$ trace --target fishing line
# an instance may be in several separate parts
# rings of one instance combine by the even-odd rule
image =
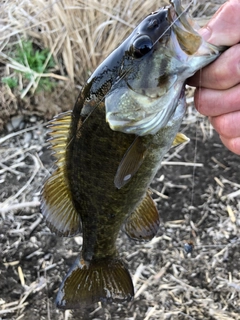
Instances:
[[[157,44],[157,43],[171,28],[182,16],[184,14],[188,11],[190,7],[195,1],[196,0],[191,0],[189,4],[186,7],[181,14],[177,16],[177,17],[161,35],[153,44],[153,46]],[[170,3],[172,4],[172,0]]]
[[[195,232],[192,226],[192,220],[194,208],[193,205],[194,202],[195,186],[196,166],[194,164],[192,171],[192,183],[191,194],[190,205],[189,224],[190,228],[189,235],[189,239],[185,242],[184,247],[186,253],[191,253],[194,246],[195,241],[191,240],[196,237]],[[199,120],[197,118],[196,120],[195,133],[195,137],[194,154],[193,163],[196,164],[197,162],[197,148],[198,150],[197,139],[198,134],[197,132],[197,128],[199,124]],[[188,11],[191,5],[196,3],[196,0],[192,0],[182,13],[178,18],[179,19],[181,15]],[[200,91],[199,95],[199,99],[200,99],[201,91],[201,80],[202,68],[198,71],[200,72],[199,83],[199,91]]]
[[[195,3],[196,0],[191,0],[190,2],[183,11],[167,28],[159,37],[153,44],[154,47],[158,42],[172,27],[182,16],[184,14],[187,12],[192,4]],[[115,86],[120,82],[120,81],[125,79],[128,74],[133,70],[133,67],[129,67],[125,72],[115,79],[114,87]],[[108,94],[109,93],[105,94],[99,103],[100,103],[105,99]],[[139,62],[143,60],[145,56],[146,56],[149,54],[147,54],[143,57],[141,59],[140,57]],[[114,90],[113,88],[110,90]],[[171,3],[172,5],[172,0]],[[97,107],[99,104],[96,106]]]
[[[192,174],[192,188],[191,192],[190,209],[190,221],[189,221],[191,229],[192,229],[191,224],[193,213],[193,206],[195,190],[195,179],[196,171],[196,167],[194,164]],[[200,121],[196,120],[195,134],[195,138],[194,153],[193,163],[196,164],[197,160],[197,127]],[[192,236],[191,233],[192,233],[190,230],[190,237]]]
[[[191,194],[190,207],[189,224],[190,228],[189,235],[189,239],[186,243],[193,247],[195,242],[195,241],[190,240],[196,237],[195,231],[192,226],[192,220],[194,208],[193,203],[194,203],[195,185],[196,170],[196,166],[194,164],[192,174],[192,187]],[[195,134],[194,154],[193,164],[197,163],[198,139],[197,141],[198,135],[198,125],[200,125],[200,120],[196,119]],[[198,87],[199,93],[198,98],[200,101],[201,97],[201,87],[202,89],[201,83],[202,73],[202,69],[200,69],[199,72],[200,73],[199,80],[199,89]],[[192,251],[192,248],[188,247],[185,243],[184,248],[185,246],[185,251],[188,253]]]

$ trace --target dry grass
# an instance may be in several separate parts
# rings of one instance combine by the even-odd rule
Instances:
[[[13,40],[18,41],[21,37],[30,38],[36,44],[44,48],[50,48],[59,68],[59,72],[63,75],[67,75],[71,81],[77,80],[77,83],[83,84],[91,73],[108,54],[115,49],[118,44],[126,37],[144,15],[156,9],[159,4],[148,1],[113,1],[108,0],[102,1],[72,0],[47,2],[43,0],[32,1],[28,0],[23,0],[18,2],[17,7],[15,1],[8,1],[2,5],[2,24],[0,41],[2,41],[1,49],[2,53]],[[1,60],[10,63],[10,68],[17,68],[7,55],[1,54]]]
[[[13,1],[9,0],[1,3],[0,18],[0,77],[16,75],[19,79],[18,87],[14,90],[9,89],[6,85],[1,84],[0,105],[0,130],[4,127],[4,123],[21,108],[23,113],[33,112],[44,116],[48,120],[63,108],[60,104],[59,109],[55,107],[57,98],[44,92],[38,94],[34,92],[41,78],[46,77],[57,81],[56,96],[67,96],[76,98],[78,91],[73,89],[83,85],[92,72],[106,56],[116,48],[119,43],[123,40],[145,15],[168,2],[162,0],[158,2],[138,0],[106,0],[102,1],[92,0],[66,0],[62,1],[28,0]],[[52,72],[42,73],[33,72],[28,66],[20,64],[12,56],[13,47],[17,43],[21,43],[21,39],[29,39],[36,48],[48,48],[53,56],[57,66]],[[193,3],[192,9],[194,14],[204,16],[199,21],[201,25],[216,9],[217,5],[213,3],[206,3],[202,0]],[[27,82],[22,79],[21,74],[28,72],[32,74],[31,80]],[[183,1],[184,5],[189,1]],[[44,101],[48,101],[45,106]],[[48,111],[45,115],[46,108]]]
[[[33,1],[28,0],[6,1],[1,4],[0,17],[0,71],[1,77],[14,75],[18,77],[19,81],[18,87],[12,90],[5,85],[0,84],[0,132],[11,115],[17,114],[21,108],[23,114],[39,114],[47,119],[51,118],[62,110],[65,103],[55,108],[60,96],[66,97],[71,103],[67,105],[68,110],[72,107],[80,86],[82,86],[92,72],[99,64],[129,33],[144,15],[156,9],[158,4],[149,1],[119,1],[75,0],[53,1],[37,0]],[[26,65],[22,65],[12,57],[12,51],[15,43],[21,43],[21,39],[30,39],[36,48],[49,48],[56,63],[55,69],[49,73],[40,74],[31,70]],[[52,95],[45,92],[35,93],[38,83],[43,76],[57,81],[57,86]],[[31,81],[23,81],[21,73],[32,73]]]

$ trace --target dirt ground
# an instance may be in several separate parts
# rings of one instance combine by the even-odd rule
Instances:
[[[206,120],[197,118],[193,123],[188,113],[181,130],[192,139],[184,148],[180,147],[171,150],[152,184],[153,196],[158,206],[162,222],[158,235],[149,243],[136,243],[128,239],[125,234],[121,233],[118,242],[120,255],[125,261],[133,277],[135,288],[135,299],[128,304],[97,305],[85,311],[65,312],[56,309],[54,301],[61,280],[74,260],[81,247],[82,240],[81,236],[63,239],[52,234],[45,224],[39,210],[39,193],[45,177],[52,171],[53,163],[46,142],[46,129],[41,120],[36,117],[21,119],[21,131],[17,130],[2,134],[1,143],[1,199],[0,250],[1,254],[0,267],[0,320],[39,319],[130,319],[240,319],[240,224],[239,191],[240,187],[239,168],[239,157],[233,154],[223,147],[216,133],[209,137],[211,130]],[[184,250],[184,242],[194,240],[194,251],[188,255]]]

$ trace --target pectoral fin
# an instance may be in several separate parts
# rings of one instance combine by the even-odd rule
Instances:
[[[151,240],[156,234],[158,230],[160,221],[158,212],[155,204],[150,195],[150,192],[148,192],[144,199],[131,215],[127,218],[124,229],[128,236],[134,240],[147,241]]]
[[[63,236],[72,236],[78,233],[80,228],[80,217],[78,213],[75,209],[71,198],[71,194],[66,173],[66,151],[68,140],[68,133],[71,120],[71,113],[69,112],[52,119],[50,126],[51,130],[49,134],[51,137],[51,147],[54,152],[54,155],[56,159],[56,169],[50,177],[46,181],[42,189],[41,196],[41,211],[46,220],[47,224],[54,233]]]
[[[114,182],[115,186],[119,189],[123,187],[125,184],[129,182],[134,175],[138,170],[142,163],[147,153],[147,148],[142,142],[141,137],[137,136],[131,145],[126,152],[123,158],[120,163],[115,176]]]
[[[186,143],[190,141],[190,139],[182,133],[177,133],[177,135],[176,135],[172,144],[172,147],[175,147],[181,144]]]

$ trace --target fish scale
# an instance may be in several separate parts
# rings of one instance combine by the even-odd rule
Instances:
[[[97,302],[122,302],[129,301],[135,296],[131,277],[124,263],[118,256],[116,240],[121,227],[131,239],[142,241],[151,240],[157,233],[160,221],[158,212],[149,190],[149,186],[160,166],[162,159],[170,147],[189,141],[183,134],[178,133],[186,108],[184,88],[185,80],[198,70],[218,57],[225,48],[214,46],[205,42],[193,27],[190,18],[181,6],[180,0],[171,0],[170,5],[148,15],[119,47],[110,54],[94,72],[83,88],[71,113],[61,115],[52,121],[50,128],[51,142],[56,158],[56,169],[44,185],[42,192],[41,209],[51,230],[62,236],[72,236],[82,231],[83,241],[82,250],[60,285],[56,300],[57,307],[65,309],[85,308]]]

